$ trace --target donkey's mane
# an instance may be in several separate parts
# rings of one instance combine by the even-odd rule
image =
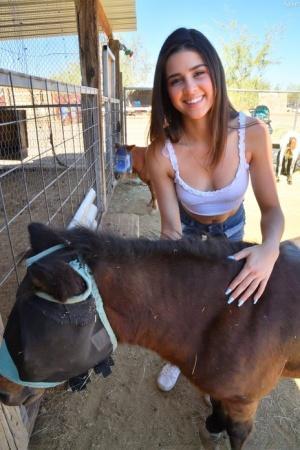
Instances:
[[[129,262],[137,258],[146,258],[150,256],[157,256],[166,258],[170,257],[183,258],[189,257],[216,262],[252,244],[243,242],[231,242],[226,239],[214,238],[209,237],[206,241],[198,237],[185,237],[179,240],[158,239],[154,240],[146,238],[123,238],[116,235],[104,233],[97,233],[85,228],[79,227],[74,229],[62,232],[62,236],[64,240],[70,243],[70,246],[80,254],[88,264],[93,265],[98,259],[112,259],[125,260]]]

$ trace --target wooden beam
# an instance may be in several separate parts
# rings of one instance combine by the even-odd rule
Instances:
[[[113,34],[112,29],[108,20],[103,6],[101,0],[98,0],[98,17],[99,23],[102,29],[109,39],[113,37]]]
[[[119,40],[109,39],[109,47],[113,54],[115,58],[115,73],[116,79],[115,77],[116,84],[115,88],[116,96],[117,98],[121,99],[122,93],[122,87],[120,83],[120,55],[119,57],[120,51],[120,44]]]
[[[102,129],[103,116],[102,109],[102,84],[100,67],[102,66],[100,54],[98,21],[99,15],[99,0],[75,0],[77,24],[80,52],[80,58],[82,81],[82,85],[98,89],[98,113],[89,107],[90,106],[91,96],[82,94],[82,115],[84,131],[84,144],[86,152],[94,143],[98,142],[98,148],[100,161],[100,165],[96,174],[97,195],[98,203],[102,197],[104,208],[106,208],[105,171],[104,153],[102,141],[103,132]],[[88,161],[93,162],[89,158],[93,157],[90,150],[87,155]],[[98,120],[97,127],[93,127],[89,122],[92,120],[94,124]],[[96,164],[99,159],[96,158]],[[92,114],[88,113],[92,110]]]
[[[98,0],[75,0],[77,25],[80,51],[80,57],[82,81],[82,85],[93,87],[99,89],[99,46],[98,23]]]

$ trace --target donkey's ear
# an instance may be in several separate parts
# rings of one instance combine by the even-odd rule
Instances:
[[[31,223],[28,227],[29,234],[30,238],[30,242],[32,250],[36,253],[40,252],[48,248],[61,243],[64,243],[65,241],[60,235],[60,233],[41,223]]]
[[[59,301],[64,302],[69,298],[80,294],[84,292],[86,288],[86,284],[79,274],[72,269],[68,264],[62,261],[57,261],[51,264],[49,263],[41,261],[33,264],[29,267],[27,272],[33,284],[36,289],[52,296]]]

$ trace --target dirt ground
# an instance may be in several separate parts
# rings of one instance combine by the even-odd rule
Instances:
[[[58,388],[50,391],[45,395],[29,446],[29,450],[90,450],[94,449],[109,450],[224,450],[229,449],[228,439],[224,437],[216,442],[211,442],[204,425],[206,417],[211,411],[195,388],[182,375],[174,391],[167,394],[162,393],[157,389],[155,381],[162,362],[157,355],[137,347],[119,346],[115,354],[115,364],[112,375],[105,379],[99,376],[93,375],[86,391],[79,393],[71,393]],[[262,401],[255,422],[255,429],[245,448],[249,450],[300,450],[300,385],[293,380],[283,380],[275,390]],[[119,183],[115,190],[110,212],[125,212],[139,215],[140,223],[140,236],[153,236],[159,234],[159,214],[149,214],[146,204],[150,197],[146,186],[132,181]],[[290,208],[285,237],[293,236],[300,223],[299,212],[300,173],[296,173],[293,186],[287,186],[284,176],[278,186],[284,208]],[[246,230],[246,239],[258,239],[258,215],[251,190],[246,199],[246,207],[249,212]]]

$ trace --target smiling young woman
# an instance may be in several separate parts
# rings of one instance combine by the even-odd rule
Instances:
[[[166,40],[161,49],[156,66],[153,90],[150,135],[151,144],[147,156],[150,177],[156,192],[161,219],[161,236],[171,239],[177,239],[186,234],[221,236],[233,240],[242,240],[244,231],[245,217],[243,202],[250,175],[255,195],[261,211],[261,223],[262,243],[248,248],[232,256],[234,260],[246,259],[243,268],[229,286],[223,297],[230,303],[235,302],[241,307],[250,297],[256,303],[263,294],[279,253],[279,243],[282,235],[284,221],[277,194],[271,154],[271,145],[268,131],[263,123],[236,111],[228,98],[223,67],[217,52],[206,37],[197,30],[181,28],[174,31]],[[158,386],[165,391],[172,389],[180,373],[178,367],[166,365],[158,378]]]

